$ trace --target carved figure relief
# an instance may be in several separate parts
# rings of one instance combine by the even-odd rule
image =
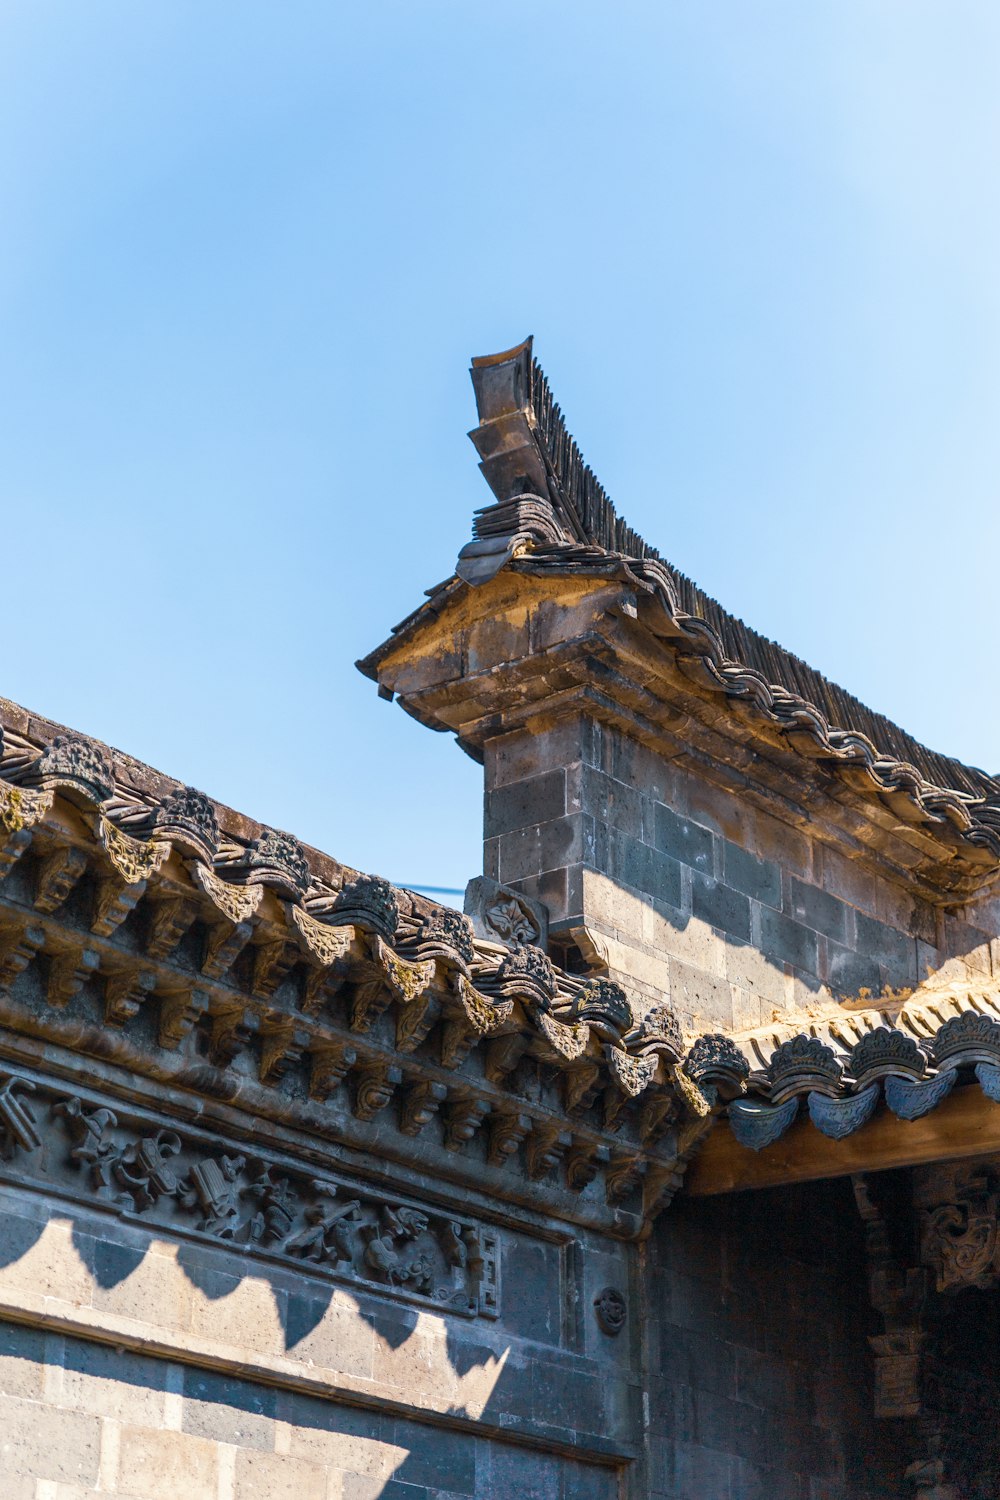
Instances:
[[[497,1239],[467,1219],[404,1202],[377,1188],[310,1176],[298,1166],[264,1154],[227,1151],[204,1136],[136,1116],[127,1106],[111,1108],[27,1079],[10,1077],[0,1083],[0,1111],[5,1161],[19,1155],[13,1171],[17,1181],[36,1180],[44,1190],[149,1223],[160,1230],[240,1244],[248,1253],[290,1259],[337,1279],[388,1291],[467,1315],[497,1316]],[[20,1094],[33,1090],[46,1104],[47,1126],[38,1126]],[[45,1144],[46,1133],[54,1133],[53,1146],[23,1165],[23,1154]]]

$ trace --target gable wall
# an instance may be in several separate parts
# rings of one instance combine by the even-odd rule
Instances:
[[[747,1030],[825,999],[910,987],[946,966],[955,976],[991,974],[991,963],[1000,961],[995,914],[988,912],[972,921],[942,915],[817,839],[806,815],[788,813],[789,821],[719,787],[682,759],[670,760],[589,719],[577,716],[541,733],[517,732],[489,741],[486,754],[485,873],[547,904],[553,936],[577,943],[589,963],[604,967],[641,1001],[671,1003],[685,1026]]]

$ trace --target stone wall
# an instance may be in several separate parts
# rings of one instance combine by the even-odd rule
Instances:
[[[571,942],[639,997],[661,1002],[668,997],[685,1025],[749,1029],[820,1000],[908,987],[949,965],[958,974],[990,974],[999,957],[997,912],[989,909],[966,920],[943,915],[818,838],[801,812],[767,811],[748,796],[736,796],[687,766],[671,761],[591,720],[577,716],[539,734],[511,733],[486,745],[485,871],[547,904],[553,937]]]
[[[901,1424],[875,1421],[872,1365],[866,1335],[877,1326],[868,1304],[863,1241],[849,1181],[837,1181],[710,1200],[678,1200],[656,1226],[649,1254],[646,1297],[658,1315],[649,1319],[650,1500],[901,1500],[903,1472],[911,1454],[902,1442]]]
[[[617,1339],[600,1332],[591,1303],[606,1284],[629,1287],[629,1252],[612,1244],[504,1234],[505,1273],[511,1290],[500,1320],[485,1324],[318,1284],[306,1274],[262,1267],[231,1249],[157,1238],[106,1213],[87,1216],[6,1185],[0,1191],[0,1468],[3,1500],[76,1500],[95,1493],[150,1500],[457,1500],[618,1500],[620,1476],[642,1448],[637,1319]]]
[[[874,1424],[864,1254],[849,1183],[834,1183],[712,1200],[677,1200],[641,1253],[598,1240],[563,1246],[509,1238],[504,1318],[489,1327],[327,1287],[320,1295],[305,1277],[250,1263],[234,1250],[156,1239],[108,1214],[85,1217],[5,1187],[0,1218],[0,1444],[5,1500],[76,1500],[101,1493],[143,1500],[332,1500],[870,1500],[898,1500],[900,1466],[893,1424]],[[629,1321],[618,1338],[600,1332],[592,1302],[609,1283],[628,1293]]]

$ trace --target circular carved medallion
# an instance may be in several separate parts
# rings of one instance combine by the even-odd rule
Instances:
[[[627,1315],[627,1306],[624,1296],[615,1288],[605,1287],[594,1300],[595,1313],[600,1330],[610,1336],[617,1336],[625,1326]]]

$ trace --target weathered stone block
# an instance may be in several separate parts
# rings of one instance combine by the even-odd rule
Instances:
[[[693,1443],[676,1443],[671,1445],[667,1457],[664,1487],[662,1493],[670,1496],[672,1500],[734,1500],[731,1487],[732,1461],[728,1454],[712,1450]]]
[[[88,1487],[95,1486],[98,1475],[100,1448],[100,1420],[94,1416],[65,1411],[13,1396],[0,1396],[0,1471],[5,1485],[9,1475],[12,1480],[49,1480]]]
[[[178,1265],[175,1255],[158,1253],[152,1246],[143,1249],[102,1239],[93,1243],[93,1262],[95,1277],[90,1304],[97,1310],[174,1328],[186,1328],[190,1322],[193,1297],[191,1284]]]
[[[272,1387],[216,1372],[187,1367],[183,1372],[182,1430],[194,1435],[237,1446],[269,1451],[274,1448],[277,1392]]]
[[[724,952],[726,977],[752,998],[757,996],[766,1013],[763,1018],[768,1020],[770,1011],[785,1004],[788,987],[784,965],[763,953],[753,944],[727,939]]]
[[[40,1396],[43,1388],[44,1366],[50,1356],[46,1348],[46,1335],[42,1331],[3,1322],[0,1326],[0,1394],[30,1398]]]
[[[696,871],[691,876],[691,900],[693,914],[729,935],[745,941],[750,939],[751,933],[750,906],[749,898],[709,876]]]
[[[655,805],[654,820],[656,847],[683,863],[708,874],[713,873],[714,845],[714,836],[709,829],[677,813],[671,808],[661,803]]]
[[[878,963],[868,955],[829,941],[826,948],[825,978],[834,992],[839,995],[857,997],[863,989],[874,995],[880,993],[882,982]]]
[[[822,889],[792,877],[790,883],[790,896],[787,913],[797,921],[842,944],[848,943],[849,917],[854,914],[845,903]]]
[[[740,1402],[774,1412],[785,1412],[809,1419],[809,1384],[807,1372],[795,1363],[779,1359],[775,1355],[752,1349],[740,1348],[736,1355],[736,1397]]]
[[[662,1330],[660,1362],[660,1372],[665,1380],[680,1387],[705,1389],[731,1398],[736,1396],[736,1368],[737,1350],[734,1344],[707,1335],[695,1329],[668,1326]]]
[[[917,982],[916,968],[917,962],[916,941],[910,936],[858,912],[856,916],[856,945],[858,952],[874,960],[887,970],[887,983],[899,986]]]
[[[281,1346],[297,1358],[326,1369],[368,1378],[372,1377],[374,1337],[370,1320],[353,1306],[337,1301],[328,1304],[326,1298],[293,1293],[288,1295],[285,1333]]]
[[[59,1406],[108,1417],[137,1426],[159,1427],[164,1421],[166,1379],[170,1367],[166,1362],[132,1352],[126,1353],[110,1345],[78,1339],[50,1336],[50,1358],[59,1361]]]
[[[682,897],[681,868],[678,861],[623,831],[611,829],[609,833],[609,853],[607,872],[615,879],[630,888],[676,907],[680,906]]]
[[[764,1002],[759,995],[736,984],[730,984],[734,1030],[738,1032],[753,1030],[764,1024],[770,1015],[771,1007]]]
[[[178,1495],[187,1500],[216,1500],[219,1474],[219,1451],[216,1443],[185,1433],[124,1425],[120,1432],[117,1493],[149,1500],[177,1500]]]
[[[330,1500],[436,1500],[436,1497],[423,1486],[416,1486],[391,1480],[386,1482],[355,1474],[344,1474],[340,1479],[340,1488],[330,1495]]]
[[[442,1357],[444,1350],[422,1329],[418,1315],[409,1315],[402,1311],[398,1317],[391,1313],[381,1314],[376,1318],[373,1342],[372,1375],[375,1381],[407,1400],[446,1409],[450,1406],[454,1387],[454,1373]]]
[[[90,1301],[91,1279],[86,1262],[92,1242],[85,1236],[73,1234],[71,1227],[65,1220],[53,1218],[46,1221],[11,1209],[0,1215],[0,1286],[12,1292],[22,1292],[80,1305]]]
[[[765,1416],[757,1407],[704,1390],[694,1390],[696,1440],[710,1449],[755,1462],[765,1461],[768,1450]]]
[[[503,1259],[503,1285],[518,1287],[519,1295],[505,1306],[504,1325],[520,1337],[557,1345],[561,1336],[561,1304],[559,1290],[563,1276],[561,1250],[559,1246],[520,1237],[510,1237],[505,1241]]]
[[[260,1500],[264,1495],[269,1500],[327,1500],[327,1473],[324,1467],[301,1458],[241,1448],[236,1455],[234,1481],[234,1500]]]
[[[759,907],[759,943],[762,953],[767,957],[780,962],[790,964],[800,970],[815,974],[818,969],[818,941],[816,932],[785,915],[766,907]]]
[[[407,1449],[402,1440],[396,1439],[396,1422],[377,1412],[331,1404],[325,1400],[289,1391],[277,1391],[276,1395],[278,1424],[275,1449],[326,1467],[384,1481],[393,1475],[406,1457]]]
[[[516,731],[487,740],[485,747],[486,786],[497,787],[526,779],[557,767],[565,767],[582,760],[593,765],[594,723],[588,716],[573,715],[542,731]]]
[[[643,797],[639,790],[614,779],[603,772],[588,766],[581,765],[570,769],[567,790],[567,811],[581,810],[589,813],[599,822],[621,829],[636,838],[643,837]]]
[[[440,1428],[427,1427],[412,1423],[398,1423],[396,1429],[397,1439],[407,1448],[407,1457],[396,1474],[396,1480],[407,1485],[424,1485],[430,1489],[446,1491],[457,1496],[474,1496],[476,1492],[476,1440],[463,1432],[449,1432]]]
[[[779,909],[781,902],[781,870],[779,865],[760,858],[728,839],[722,842],[723,857],[722,861],[723,877],[727,885],[763,904]]]
[[[732,1026],[734,1022],[732,987],[727,979],[693,967],[676,958],[670,958],[670,1004],[680,1016],[701,1017],[708,1026]]]
[[[644,906],[642,921],[643,941],[650,950],[660,955],[680,958],[695,968],[720,975],[726,971],[726,947],[709,924],[685,911],[657,899]]]
[[[566,771],[560,768],[487,791],[485,798],[484,836],[488,838],[562,817],[567,812],[566,795]]]
[[[526,827],[499,836],[499,879],[504,883],[514,883],[526,877],[581,862],[593,862],[594,830],[593,821],[587,814],[575,813],[544,823]]]
[[[561,1471],[563,1461],[552,1455],[538,1454],[492,1441],[489,1445],[489,1478],[487,1483],[480,1485],[484,1494],[516,1497],[520,1500],[561,1500]]]
[[[191,1328],[195,1334],[251,1351],[271,1355],[285,1352],[286,1340],[283,1320],[284,1292],[276,1292],[264,1281],[249,1274],[239,1278],[218,1271],[199,1269],[197,1284],[193,1289]]]

